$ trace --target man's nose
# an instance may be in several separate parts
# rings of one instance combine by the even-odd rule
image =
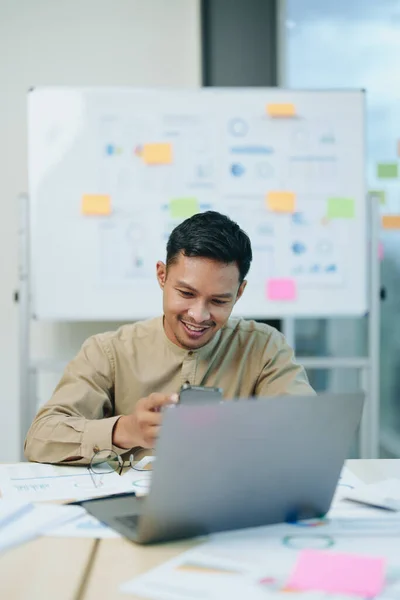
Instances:
[[[191,308],[188,312],[189,316],[198,323],[202,323],[210,318],[210,313],[206,303],[202,302],[196,302]]]

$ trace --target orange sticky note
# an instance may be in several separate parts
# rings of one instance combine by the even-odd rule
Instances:
[[[274,117],[292,117],[296,116],[296,112],[294,104],[288,103],[276,103],[272,104],[267,104],[267,112],[269,116]]]
[[[382,225],[383,229],[400,229],[400,215],[383,215],[382,218]]]
[[[111,214],[111,199],[109,195],[95,194],[86,194],[82,196],[81,209],[82,214],[87,215],[92,215],[103,216]]]
[[[143,145],[142,156],[144,162],[149,165],[161,165],[172,164],[173,159],[172,152],[172,147],[171,143],[149,143]]]
[[[295,203],[296,197],[295,193],[291,192],[283,191],[272,191],[267,194],[266,199],[266,203],[268,210],[274,211],[274,212],[293,213],[295,212]]]
[[[239,570],[205,565],[191,561],[177,566],[175,569],[178,570],[189,571],[201,573],[220,574],[239,574],[240,572]]]

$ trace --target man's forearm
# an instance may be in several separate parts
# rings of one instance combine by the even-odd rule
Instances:
[[[112,434],[115,424],[119,416],[109,418],[94,420],[60,414],[52,414],[37,417],[28,432],[25,443],[25,457],[34,462],[88,464],[95,453],[100,450],[108,450],[113,449],[119,453],[123,453],[125,449],[113,447]]]

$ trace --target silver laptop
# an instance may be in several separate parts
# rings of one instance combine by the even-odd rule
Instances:
[[[142,498],[127,494],[82,502],[88,512],[129,539],[142,544],[197,536],[225,530],[237,529],[323,516],[328,511],[343,465],[360,422],[363,404],[363,394],[346,394],[305,397],[300,396],[248,399],[211,404],[174,407],[166,410],[157,445],[150,492]]]

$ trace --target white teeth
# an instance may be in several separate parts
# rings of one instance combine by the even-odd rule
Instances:
[[[204,331],[206,329],[204,328],[198,328],[193,326],[186,323],[185,322],[185,326],[190,330],[196,332]]]

